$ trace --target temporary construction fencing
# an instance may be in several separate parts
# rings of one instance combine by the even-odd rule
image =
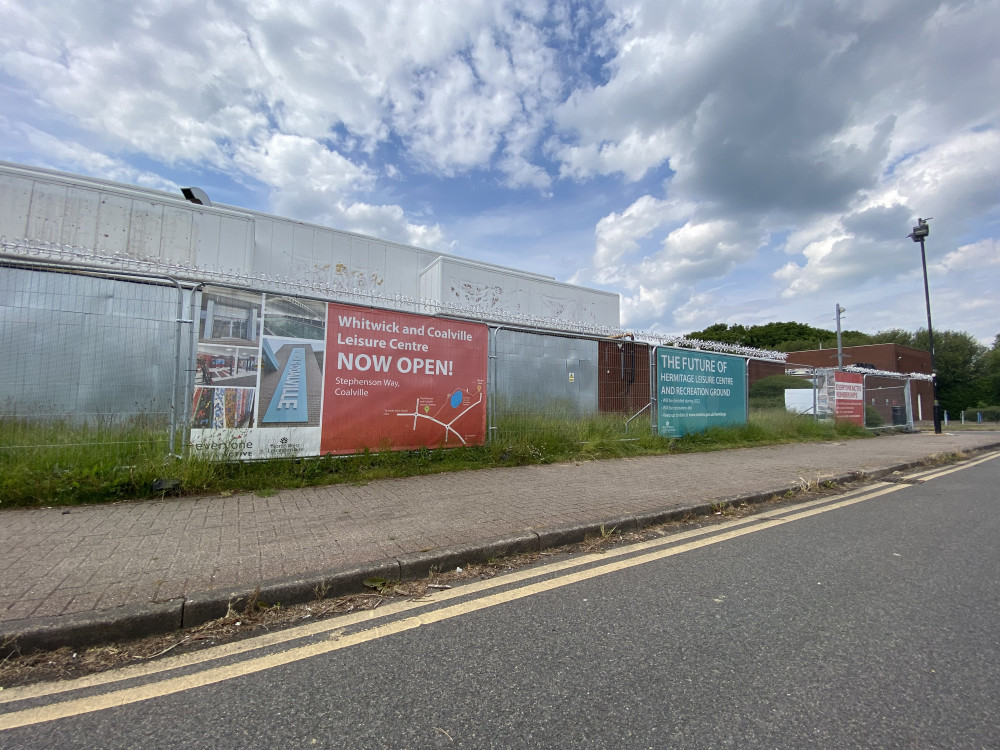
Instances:
[[[654,335],[595,328],[509,314],[509,320],[483,320],[482,311],[398,297],[382,298],[350,290],[318,289],[285,279],[249,278],[201,269],[165,268],[133,259],[103,259],[115,268],[79,261],[101,259],[76,249],[47,246],[42,251],[0,254],[0,451],[0,461],[15,452],[44,454],[55,470],[103,451],[125,469],[141,455],[178,456],[194,446],[218,447],[212,435],[238,436],[242,443],[224,442],[222,457],[250,457],[352,452],[356,448],[414,447],[420,441],[451,446],[482,439],[495,440],[580,426],[624,439],[657,430],[656,354],[658,345],[710,348],[710,344]],[[376,379],[368,369],[378,358],[365,353],[334,358],[326,350],[336,344],[334,310],[347,327],[371,317],[374,326],[406,325],[424,337],[422,321],[436,321],[444,335],[471,339],[481,327],[484,336],[482,374],[473,366],[463,384],[435,392],[439,379],[420,392],[411,389],[405,407],[386,409],[388,422],[413,425],[411,443],[394,444],[392,438],[332,441],[320,437],[321,426],[336,423],[354,431],[375,421],[360,413],[348,419],[343,405],[363,392],[374,402],[400,385],[384,372]],[[913,426],[912,376],[845,367],[863,381],[863,420],[871,427]],[[457,361],[451,354],[423,355],[430,344],[384,340],[396,354],[394,376],[422,370],[440,379]],[[811,412],[820,417],[837,415],[828,398],[835,393],[820,382],[817,371],[808,376],[815,388]],[[300,416],[267,416],[266,407],[300,393],[304,404]],[[329,361],[355,368],[340,391],[324,368]],[[253,430],[275,436],[267,451],[245,449]],[[732,353],[782,363],[775,353],[729,347]],[[345,340],[358,347],[366,338],[344,328]],[[416,424],[433,424],[438,432],[418,433]],[[328,387],[327,402],[319,403],[324,381]],[[482,429],[461,425],[481,418]],[[334,392],[344,397],[335,405],[329,400]]]
[[[894,428],[903,427],[913,428],[914,416],[911,379],[883,374],[866,374],[864,376],[864,388],[866,412],[866,425],[871,428],[888,427]]]
[[[871,370],[863,367],[827,368],[811,368],[799,366],[788,370],[787,374],[799,377],[804,385],[802,389],[786,390],[786,404],[789,409],[821,419],[844,418],[850,411],[852,420],[871,429],[898,428],[913,429],[916,418],[913,410],[914,394],[918,386],[929,380],[929,376],[908,375]],[[853,382],[857,386],[852,393],[837,387],[840,380]],[[844,395],[848,399],[845,406]]]
[[[624,435],[636,419],[648,431],[651,412],[651,387],[654,346],[622,335],[612,338],[592,338],[539,330],[517,329],[500,326],[490,330],[490,402],[489,425],[491,439],[505,436],[552,430],[556,424],[566,427],[581,420],[602,420],[610,426],[617,425]]]
[[[189,310],[192,290],[168,278],[132,273],[98,273],[0,258],[0,418],[0,447],[5,451],[48,451],[57,466],[99,450],[112,452],[119,463],[127,465],[138,450],[174,454],[182,443],[183,397],[191,340]]]
[[[0,417],[0,460],[14,453],[45,453],[55,469],[104,451],[116,465],[126,468],[140,455],[178,456],[195,446],[217,448],[214,436],[224,435],[222,456],[313,455],[325,452],[331,443],[320,436],[320,424],[347,424],[343,405],[356,395],[400,386],[389,377],[419,371],[440,377],[451,370],[453,347],[483,331],[482,376],[473,367],[467,380],[438,394],[430,386],[388,416],[396,424],[435,424],[447,446],[465,443],[459,420],[482,419],[482,436],[489,440],[549,428],[553,422],[599,421],[621,436],[655,429],[654,355],[657,345],[717,347],[751,357],[757,350],[522,315],[348,289],[320,287],[291,280],[172,265],[51,244],[2,241],[0,249]],[[385,331],[408,326],[419,341],[378,340],[395,355],[393,372],[374,377],[376,357],[361,348],[373,335],[348,329],[361,324]],[[266,408],[277,400],[289,405],[301,386],[302,409],[268,418]],[[398,446],[390,441],[338,442],[335,452]],[[245,449],[253,429],[274,437],[268,452]],[[330,361],[354,370],[342,385],[325,368]],[[443,355],[422,354],[438,345],[433,335],[453,337]],[[437,334],[423,331],[421,320],[436,322]],[[333,357],[341,332],[347,348]],[[352,430],[367,420],[355,415]]]

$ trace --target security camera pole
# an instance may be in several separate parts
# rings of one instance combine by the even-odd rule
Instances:
[[[915,242],[920,243],[928,327],[928,333],[932,372],[933,404],[933,418],[935,434],[941,434],[941,420],[938,396],[938,388],[934,341],[932,325],[927,271],[924,242],[929,233],[928,219],[918,218],[917,226],[913,228],[913,232],[908,236]]]

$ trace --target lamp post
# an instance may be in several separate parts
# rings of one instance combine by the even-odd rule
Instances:
[[[929,345],[931,358],[933,401],[933,418],[935,434],[942,434],[938,392],[938,386],[930,303],[926,260],[925,253],[925,239],[929,234],[928,219],[918,218],[917,225],[909,236],[913,242],[920,244],[927,315]]]

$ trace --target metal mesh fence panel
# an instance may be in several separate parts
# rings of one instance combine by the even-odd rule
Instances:
[[[185,375],[178,358],[190,354],[181,348],[178,313],[182,308],[185,292],[174,284],[0,263],[0,422],[0,461],[22,460],[29,453],[40,454],[56,468],[110,458],[126,465],[137,451],[169,452],[175,427],[173,405],[183,391]]]
[[[866,375],[864,380],[865,390],[865,425],[870,428],[887,427],[912,427],[913,419],[909,389],[909,381],[905,378],[894,378],[882,375]]]
[[[606,433],[621,432],[623,437],[629,429],[649,431],[651,346],[627,339],[595,339],[499,327],[490,330],[490,394],[489,439],[511,440],[521,436],[544,440],[546,434],[572,440],[584,424],[592,431],[598,422]]]

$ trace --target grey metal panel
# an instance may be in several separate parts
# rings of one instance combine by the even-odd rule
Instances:
[[[160,252],[163,218],[163,204],[136,199],[132,203],[129,221],[129,228],[128,245],[130,253],[142,257],[157,257]]]
[[[232,231],[235,227],[226,222],[227,217],[208,212],[195,211],[193,223],[196,246],[195,256],[197,265],[206,265],[226,269],[247,269],[247,259],[245,249],[241,246],[243,237],[240,233],[233,235]]]
[[[494,393],[498,396],[501,409],[522,413],[570,414],[581,415],[598,413],[598,384],[597,379],[598,341],[500,329],[495,332],[495,374]]]
[[[65,207],[65,213],[59,243],[78,247],[93,248],[96,243],[100,198],[100,194],[92,190],[87,190],[72,186],[66,192]]]
[[[422,299],[429,300],[441,300],[441,285],[442,277],[440,259],[437,259],[420,272],[419,279],[419,294],[415,295]]]
[[[291,260],[295,253],[295,226],[288,222],[272,221],[269,240],[270,244],[269,251],[264,258],[256,257],[255,262],[260,264],[253,270],[273,275],[287,274]]]
[[[59,242],[61,238],[61,232],[65,209],[67,186],[38,180],[34,185],[31,198],[30,214],[27,231],[28,237],[46,242]]]
[[[364,292],[374,292],[379,289],[379,280],[385,278],[374,267],[377,262],[377,251],[369,239],[358,236],[350,236],[350,252],[348,257],[337,269],[338,281],[349,289]]]
[[[382,244],[381,265],[378,272],[383,281],[382,285],[378,288],[379,293],[386,295],[403,294],[402,272],[402,259],[404,254],[411,254],[404,251],[402,247],[396,245]],[[409,279],[416,279],[412,274]],[[406,296],[417,296],[411,293]]]
[[[258,272],[267,273],[267,262],[272,252],[274,228],[275,222],[269,218],[256,218],[253,227],[254,234],[253,255],[251,261],[251,268]]]
[[[114,422],[140,415],[168,417],[171,401],[176,358],[176,308],[178,292],[175,288],[60,273],[41,272],[0,266],[0,338],[5,356],[0,357],[0,414]]]
[[[288,275],[295,273],[295,278],[302,279],[312,279],[308,268],[313,265],[316,257],[316,238],[319,233],[314,227],[301,224],[292,225],[292,238],[291,245],[286,249],[283,275]]]
[[[333,238],[331,233],[319,231],[312,227],[302,225],[295,228],[294,254],[289,263],[290,274],[295,278],[305,281],[324,284],[332,283],[332,270],[334,266],[333,253]]]
[[[309,279],[321,283],[332,283],[332,271],[335,265],[335,245],[336,235],[331,232],[320,232],[316,234],[314,248],[314,255],[311,259],[311,264],[307,265]]]
[[[226,268],[232,268],[246,270],[252,270],[254,235],[253,221],[247,218],[228,215],[217,215],[213,217],[220,223],[219,234],[219,266]],[[207,211],[203,216],[208,217]],[[287,273],[287,265],[284,273]]]
[[[164,209],[160,248],[158,254],[162,258],[179,262],[194,263],[195,259],[192,244],[194,215],[192,211],[180,207],[165,205]]]
[[[331,232],[330,234],[332,241],[330,261],[332,262],[335,270],[337,264],[346,262],[350,257],[351,236],[341,232]]]
[[[331,285],[347,284],[343,274],[350,260],[351,236],[341,232],[329,232],[324,235],[330,239],[330,244],[321,257],[321,266],[326,272],[325,282]]]
[[[0,173],[0,235],[5,235],[9,239],[27,237],[28,218],[32,188],[32,181],[19,176]]]
[[[101,193],[98,218],[98,228],[96,240],[96,248],[99,252],[109,254],[123,253],[127,252],[129,222],[132,204],[131,198],[112,193]]]

